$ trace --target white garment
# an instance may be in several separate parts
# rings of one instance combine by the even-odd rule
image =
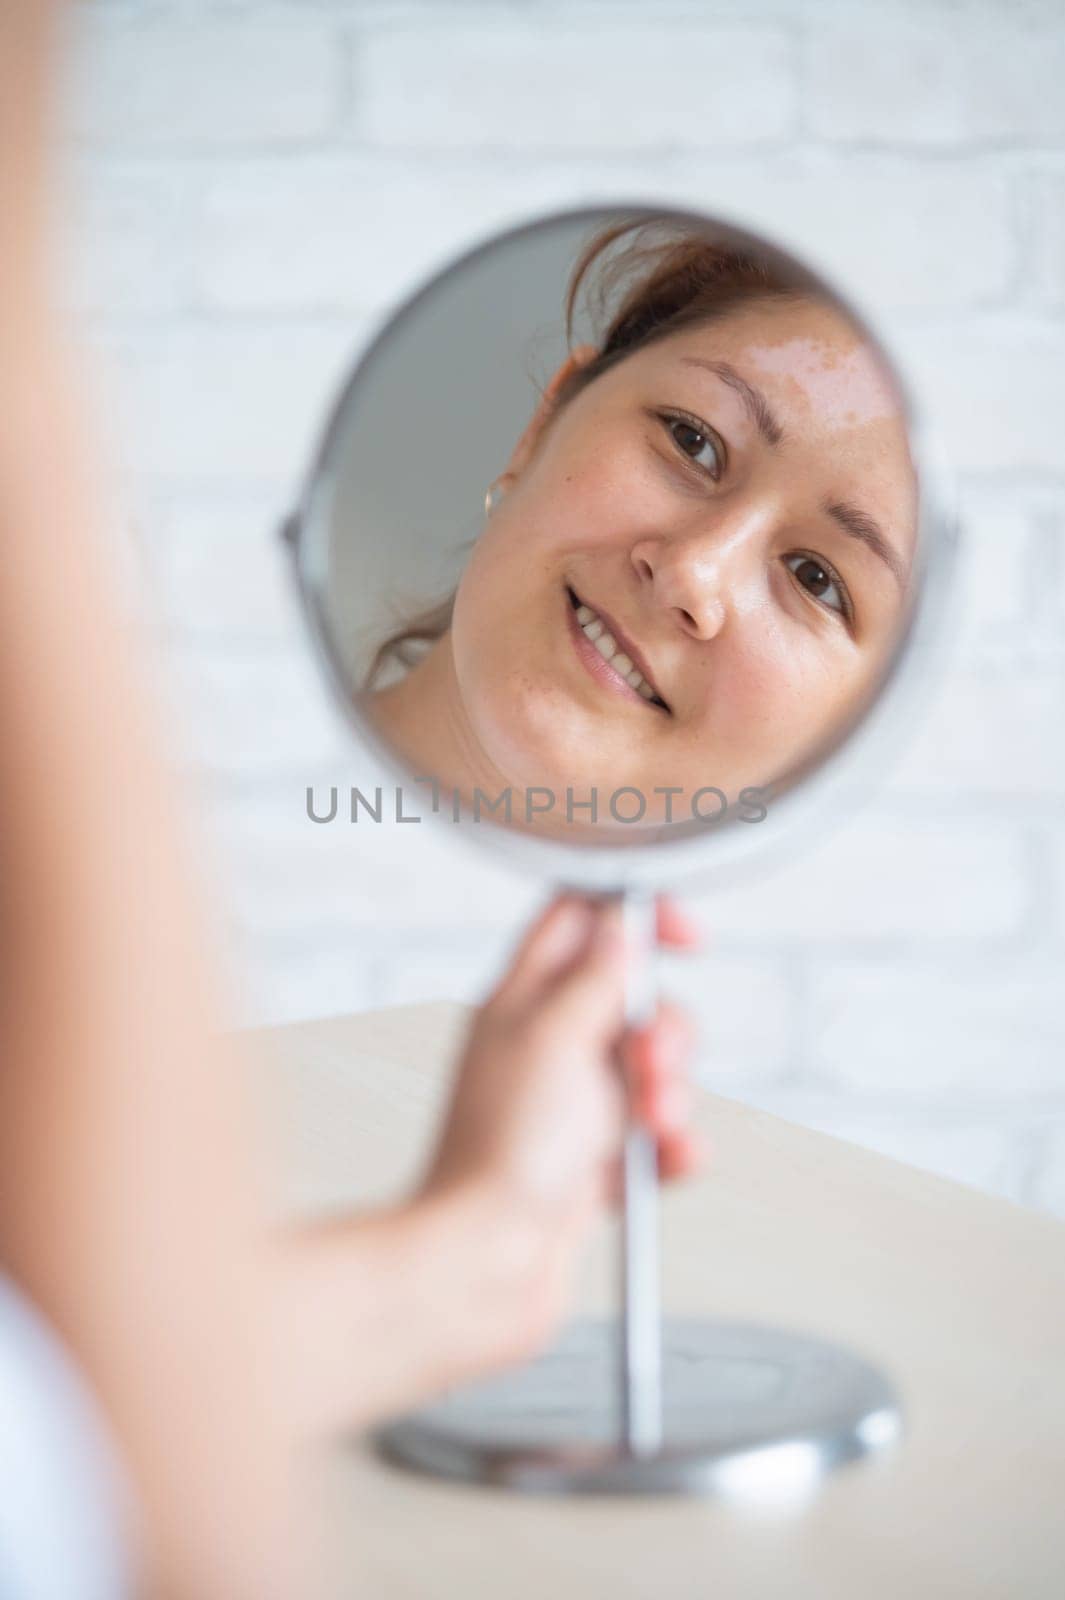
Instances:
[[[117,1463],[95,1402],[56,1336],[11,1280],[0,1273],[0,1597],[4,1600],[126,1600],[133,1589],[124,1536],[125,1496]]]

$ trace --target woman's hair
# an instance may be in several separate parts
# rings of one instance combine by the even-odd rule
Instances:
[[[556,403],[559,407],[625,357],[666,336],[715,319],[756,299],[793,298],[812,293],[812,286],[801,281],[797,271],[762,254],[716,242],[695,224],[630,220],[597,231],[579,256],[572,271],[565,300],[567,342],[573,346],[575,321],[583,298],[599,349],[598,355],[575,370],[559,392]]]
[[[758,299],[809,297],[817,292],[810,280],[774,257],[717,242],[694,223],[630,219],[598,230],[580,253],[571,272],[564,303],[567,344],[573,349],[575,322],[583,304],[598,350],[596,357],[574,369],[555,396],[552,415],[597,378],[626,357],[660,339],[697,324],[703,324]],[[363,687],[373,688],[388,666],[413,666],[425,647],[440,638],[450,626],[454,594],[410,618],[376,649]]]

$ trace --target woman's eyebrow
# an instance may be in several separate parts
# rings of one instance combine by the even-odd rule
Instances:
[[[878,523],[870,514],[846,502],[826,502],[823,508],[849,535],[861,541],[885,563],[893,574],[900,588],[905,589],[907,578],[906,569]]]
[[[873,516],[848,502],[825,502],[823,509],[847,534],[865,544],[891,571],[901,589],[906,589],[907,569],[882,529]],[[712,372],[737,392],[763,438],[772,446],[778,445],[784,437],[784,430],[763,392],[749,382],[727,362],[692,356],[682,356],[682,363]]]
[[[681,359],[684,364],[698,367],[714,373],[739,394],[752,420],[767,443],[774,447],[784,439],[784,430],[763,392],[751,384],[727,362],[685,355]]]

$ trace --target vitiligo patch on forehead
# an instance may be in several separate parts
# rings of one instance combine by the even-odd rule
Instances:
[[[828,427],[853,427],[898,416],[899,400],[874,352],[860,342],[843,351],[827,340],[806,336],[790,338],[774,344],[752,344],[744,350],[744,364],[760,372],[791,381],[820,420]]]

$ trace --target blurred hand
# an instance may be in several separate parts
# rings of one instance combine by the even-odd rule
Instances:
[[[479,1193],[489,1213],[510,1223],[493,1234],[524,1279],[522,1353],[548,1336],[564,1311],[578,1250],[603,1202],[618,1198],[620,1149],[628,1096],[633,1112],[657,1136],[660,1175],[672,1179],[692,1171],[700,1155],[689,1125],[691,1104],[688,1070],[693,1040],[686,1015],[666,1001],[646,1028],[626,1029],[623,1024],[625,949],[620,906],[566,894],[555,900],[527,933],[508,970],[472,1023],[439,1139],[422,1191],[426,1197],[462,1190]],[[686,947],[698,942],[693,927],[666,901],[658,909],[658,941]]]
[[[276,1318],[278,1360],[301,1432],[333,1434],[408,1410],[456,1386],[533,1356],[549,1341],[570,1304],[572,1280],[591,1221],[620,1190],[619,1165],[627,1091],[633,1112],[655,1132],[661,1174],[672,1179],[690,1171],[699,1157],[689,1126],[690,1027],[678,1008],[663,1003],[648,1027],[626,1030],[622,1024],[625,957],[620,908],[565,894],[551,905],[528,932],[503,978],[472,1020],[428,1171],[414,1191],[392,1206],[353,1218],[338,1216],[302,1229],[283,1243],[282,1302]],[[658,943],[687,947],[698,942],[694,929],[668,901],[659,903]]]

